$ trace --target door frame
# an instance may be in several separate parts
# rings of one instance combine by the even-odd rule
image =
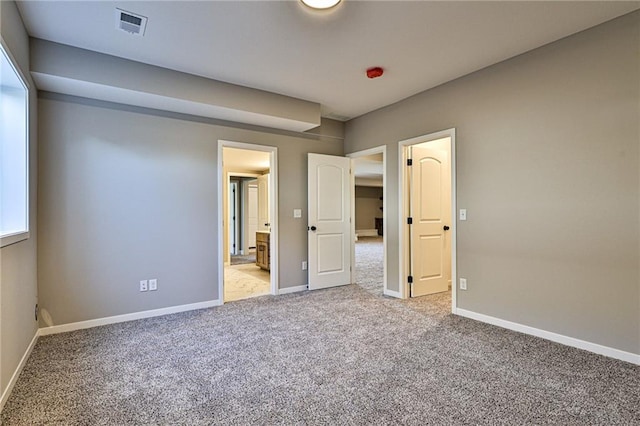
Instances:
[[[279,286],[278,279],[279,275],[278,270],[278,195],[277,190],[278,186],[277,147],[224,140],[218,140],[217,157],[217,198],[218,206],[217,210],[218,218],[218,242],[217,246],[218,254],[217,258],[218,270],[218,297],[220,304],[224,304],[224,227],[223,220],[224,216],[223,185],[228,184],[228,178],[224,177],[223,156],[223,148],[225,147],[265,152],[269,152],[270,164],[269,188],[270,194],[269,204],[271,229],[270,236],[270,278],[271,290],[270,294],[277,295]]]
[[[223,185],[229,185],[232,178],[235,177],[243,178],[244,177],[256,177],[256,178],[261,175],[254,173],[232,172],[227,172],[226,175],[226,181],[223,182]],[[223,259],[225,267],[230,265],[230,259],[231,255],[229,251],[229,257],[224,257],[224,251],[223,254]],[[224,228],[224,221],[223,223],[223,230]],[[222,219],[224,220],[224,216]]]
[[[409,296],[409,285],[406,278],[409,274],[409,260],[407,243],[409,239],[409,228],[404,219],[409,215],[407,203],[408,197],[406,196],[408,175],[406,164],[408,147],[414,145],[449,137],[451,145],[451,230],[451,297],[452,303],[451,312],[455,314],[457,305],[457,219],[456,160],[456,128],[452,128],[416,137],[398,142],[398,172],[399,196],[398,219],[399,253],[399,282],[400,298],[405,299]]]
[[[388,238],[387,221],[388,206],[387,187],[387,149],[386,145],[376,147],[351,153],[345,156],[351,159],[352,167],[354,159],[374,154],[382,153],[383,162],[383,255],[383,294],[391,297],[397,294],[393,291],[389,291],[388,287],[387,270],[387,252],[388,254],[387,245]],[[351,175],[351,262],[352,266],[351,275],[351,282],[355,283],[355,230],[355,175],[353,172]]]

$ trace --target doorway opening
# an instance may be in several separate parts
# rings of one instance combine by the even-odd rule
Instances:
[[[439,304],[448,304],[450,298],[451,311],[455,313],[457,291],[456,286],[456,233],[455,158],[455,128],[399,142],[400,198],[399,202],[400,278],[400,292],[402,298],[427,296]]]
[[[352,159],[352,219],[351,224],[352,232],[352,277],[351,281],[370,293],[378,295],[390,295],[387,288],[386,257],[386,222],[386,145],[347,155]]]
[[[277,179],[276,148],[272,147],[225,141],[219,141],[218,148],[218,184],[219,216],[218,235],[223,236],[219,240],[219,277],[218,294],[222,303],[270,294],[277,294]]]

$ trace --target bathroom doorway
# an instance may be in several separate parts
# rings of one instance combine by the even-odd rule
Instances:
[[[269,294],[276,294],[277,283],[275,269],[277,254],[275,248],[276,231],[275,210],[277,197],[275,182],[275,148],[223,141],[219,141],[219,161],[222,165],[220,172],[221,181],[220,206],[219,212],[221,216],[221,251],[219,293],[223,302],[229,302]]]

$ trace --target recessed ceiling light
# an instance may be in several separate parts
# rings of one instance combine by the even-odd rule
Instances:
[[[337,5],[341,0],[301,0],[304,4],[312,8],[317,9],[328,9],[333,7]]]

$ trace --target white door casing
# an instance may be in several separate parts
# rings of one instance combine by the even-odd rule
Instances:
[[[410,215],[413,221],[410,227],[411,263],[411,273],[413,280],[411,287],[411,297],[420,296],[447,291],[449,287],[451,266],[450,259],[451,248],[448,236],[451,225],[451,206],[449,196],[450,192],[449,161],[447,151],[431,148],[427,143],[410,147],[410,154],[412,161],[410,168],[410,184],[411,188],[410,203]]]
[[[351,161],[349,158],[309,153],[308,159],[308,251],[309,289],[311,290],[350,284],[351,280],[351,262],[350,219],[351,215],[350,168]]]

